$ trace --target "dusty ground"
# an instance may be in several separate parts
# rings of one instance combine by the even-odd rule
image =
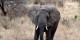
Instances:
[[[80,25],[80,21],[79,23],[80,17],[80,13],[79,8],[80,10],[79,6],[80,7],[78,2],[70,2],[72,1],[68,2],[67,1],[64,3],[64,7],[60,8],[59,9],[60,13],[61,11],[61,19],[59,24],[55,35],[54,40],[80,40],[80,26],[79,28]],[[0,40],[33,40],[34,34],[34,28],[35,28],[33,23],[31,21],[27,16],[28,15],[26,15],[22,17],[18,17],[11,20],[9,20],[9,17],[0,16]],[[77,15],[77,18],[74,17]],[[3,28],[6,27],[7,27],[7,29]]]

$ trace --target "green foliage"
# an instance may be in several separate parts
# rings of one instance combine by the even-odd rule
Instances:
[[[75,21],[80,20],[80,16],[78,15],[74,15],[76,16],[73,16],[72,20]]]
[[[34,4],[39,4],[40,2],[40,0],[34,0]]]
[[[79,16],[75,15],[74,19],[78,19],[76,18]]]
[[[38,4],[38,1],[36,0],[34,0],[34,4]]]
[[[72,1],[76,1],[80,3],[80,0],[74,0]]]

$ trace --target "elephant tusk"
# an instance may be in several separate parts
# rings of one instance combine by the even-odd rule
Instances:
[[[37,31],[38,27],[38,25],[36,28]]]
[[[47,13],[48,18],[49,16],[49,14]]]
[[[47,26],[46,25],[46,30],[48,30]]]

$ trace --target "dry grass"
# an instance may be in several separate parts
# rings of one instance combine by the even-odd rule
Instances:
[[[80,14],[78,13],[80,13],[79,8],[80,7],[78,2],[70,2],[72,1],[68,2],[70,1],[65,1],[64,3],[64,7],[60,8],[59,9],[61,13],[61,17],[62,17],[59,24],[55,35],[54,40],[80,40],[80,26],[79,28],[80,25],[80,21],[79,23],[80,18]],[[27,16],[26,15],[22,17],[18,17],[11,20],[10,19],[9,17],[0,16],[0,40],[33,40],[34,34],[34,30],[35,26]],[[75,19],[75,15],[77,15],[77,19]],[[6,29],[4,28],[7,27]]]
[[[0,16],[0,40],[28,40],[29,38],[29,40],[33,38],[33,36],[32,38],[34,31],[33,33],[34,29],[34,25],[30,22],[30,20],[27,16],[19,18],[15,18],[11,20],[10,21],[8,17],[4,17]],[[5,24],[8,28],[9,29],[5,29],[4,26]],[[32,27],[32,25],[33,25],[33,26]]]
[[[65,1],[64,3],[64,7],[60,9],[61,13],[62,13],[61,16],[62,17],[57,31],[55,36],[55,40],[80,40],[80,32],[79,29],[80,31],[79,27],[80,21],[79,23],[80,16],[79,12],[80,14],[79,9],[79,3],[77,2],[70,2],[72,1],[68,2],[70,1]],[[75,14],[76,15],[78,16],[76,20],[75,18]]]

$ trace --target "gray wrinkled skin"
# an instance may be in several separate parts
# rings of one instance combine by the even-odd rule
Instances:
[[[38,12],[40,9],[40,5],[30,5],[32,6],[27,6],[27,13],[29,14],[27,14],[34,24],[38,24],[36,22],[36,18],[38,14]]]
[[[46,32],[46,40],[53,40],[54,35],[56,31],[60,18],[60,12],[52,5],[34,5],[29,7],[28,8],[28,15],[32,21],[36,26],[35,28],[37,28],[35,31],[34,40],[38,40],[38,39],[40,35],[40,40],[43,40],[43,32]],[[47,31],[46,29],[46,25],[48,29]]]
[[[48,19],[48,25],[53,25],[54,22],[60,20],[60,13],[59,12],[54,5],[43,5],[42,4],[41,9],[45,9],[50,12],[49,15],[49,19],[48,17],[49,21]]]
[[[34,24],[36,24],[36,18],[38,14],[39,16],[39,11],[42,9],[44,9],[50,12],[50,11],[52,12],[48,15],[50,16],[48,23],[49,22],[48,24],[50,25],[51,23],[55,23],[50,21],[51,20],[56,21],[60,19],[60,14],[59,14],[57,9],[56,9],[54,5],[33,5],[29,7],[27,7],[28,9],[28,15]]]

